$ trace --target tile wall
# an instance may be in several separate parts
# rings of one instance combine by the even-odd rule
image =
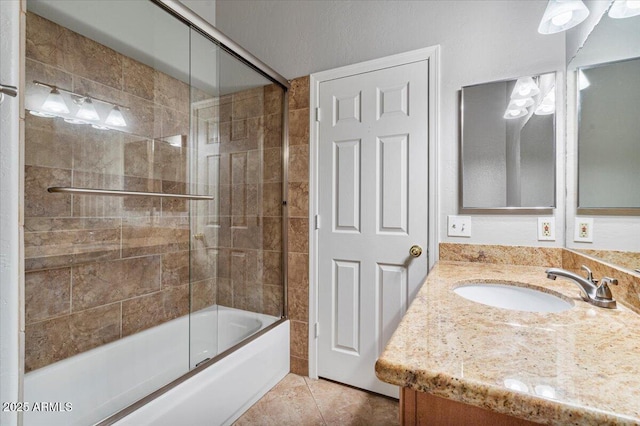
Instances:
[[[274,85],[213,98],[171,77],[32,13],[27,15],[26,44],[26,109],[35,109],[49,90],[32,84],[33,79],[131,107],[122,111],[128,124],[125,132],[98,130],[86,125],[69,124],[58,118],[40,118],[27,114],[25,137],[25,281],[26,326],[25,369],[29,371],[132,334],[214,303],[280,316],[282,307],[281,237],[281,207],[282,169],[280,165],[281,112],[282,94]],[[191,166],[187,144],[192,106],[200,115],[194,118],[194,125],[210,130],[201,146],[212,145],[212,165],[218,170],[215,186],[189,185]],[[48,186],[69,186],[171,193],[210,191],[217,199],[213,202],[191,202],[161,198],[85,196],[47,193]],[[203,235],[192,241],[191,233]]]
[[[291,90],[289,96],[289,180],[288,196],[289,212],[288,235],[288,291],[289,315],[291,322],[291,372],[302,375],[308,375],[308,337],[309,317],[308,313],[309,301],[309,230],[308,210],[309,201],[309,75],[291,81]]]

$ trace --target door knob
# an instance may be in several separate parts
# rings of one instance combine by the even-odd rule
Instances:
[[[414,245],[410,248],[409,252],[412,257],[417,257],[421,256],[423,249],[418,245]]]

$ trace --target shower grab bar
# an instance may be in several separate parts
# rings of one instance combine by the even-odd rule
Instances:
[[[214,196],[200,195],[178,194],[174,194],[151,192],[130,191],[118,190],[93,189],[89,188],[64,187],[50,187],[46,190],[51,193],[67,193],[87,195],[118,196],[140,196],[153,197],[174,198],[194,200],[213,200]]]

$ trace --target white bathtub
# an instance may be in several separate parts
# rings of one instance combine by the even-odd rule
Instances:
[[[25,374],[25,400],[33,407],[35,402],[60,403],[60,407],[53,404],[54,411],[24,412],[24,426],[91,425],[122,409],[182,375],[197,364],[222,352],[260,330],[276,322],[278,318],[225,307],[215,306],[180,318]],[[123,425],[159,424],[172,417],[171,406],[189,405],[190,400],[198,400],[201,408],[209,408],[215,399],[227,401],[221,417],[213,419],[207,416],[206,425],[229,424],[264,393],[289,371],[289,324],[285,322],[224,358],[117,423]],[[250,370],[259,375],[251,378],[260,391],[249,389],[245,392],[230,392],[227,388],[229,381],[241,380]],[[199,414],[190,409],[179,413],[184,424],[197,425],[197,421],[189,421],[185,416]],[[63,412],[65,403],[71,403],[72,410]],[[226,396],[234,394],[234,400],[228,402]],[[265,365],[263,358],[266,353],[270,358]],[[191,327],[191,352],[188,340]]]

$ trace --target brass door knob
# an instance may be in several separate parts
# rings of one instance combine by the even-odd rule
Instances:
[[[410,248],[409,252],[412,257],[417,257],[421,256],[423,249],[418,245],[414,245]]]

